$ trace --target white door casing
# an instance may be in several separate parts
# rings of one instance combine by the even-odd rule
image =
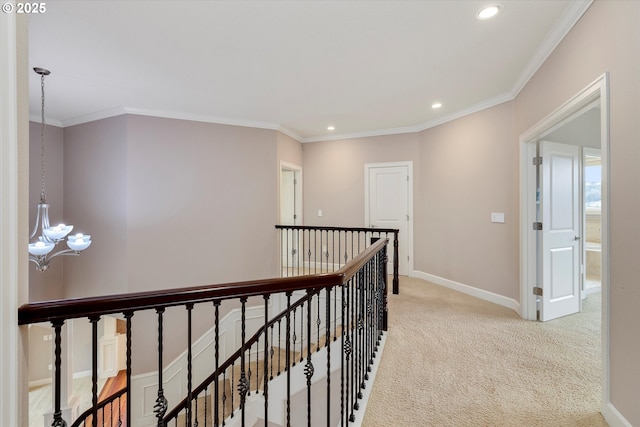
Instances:
[[[541,282],[543,291],[540,318],[545,321],[576,313],[580,310],[580,252],[582,237],[580,215],[580,150],[578,146],[543,141],[540,145],[540,154],[542,158],[541,191],[542,230],[541,245],[542,275]]]
[[[408,275],[411,269],[412,249],[412,162],[394,162],[388,163],[365,164],[365,223],[367,227],[378,228],[388,228],[399,229],[399,275]],[[391,240],[388,249],[389,264],[388,271],[392,272],[393,244]]]

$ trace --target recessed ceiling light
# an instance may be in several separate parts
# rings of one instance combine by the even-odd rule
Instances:
[[[477,19],[482,20],[486,20],[491,18],[497,15],[500,11],[500,7],[496,5],[492,5],[484,8],[479,11],[477,15]]]
[[[327,130],[331,131],[335,130],[335,126],[331,125],[330,124],[327,128]]]
[[[432,103],[432,108],[435,109],[441,108],[442,106],[442,104],[438,102],[437,102],[433,104]]]

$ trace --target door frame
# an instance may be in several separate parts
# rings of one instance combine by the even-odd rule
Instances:
[[[533,158],[536,154],[536,143],[545,136],[579,115],[595,103],[600,106],[602,177],[602,188],[601,246],[602,254],[601,271],[602,275],[601,282],[602,313],[601,317],[602,343],[602,405],[610,401],[609,331],[610,315],[609,299],[610,267],[610,208],[609,199],[610,167],[609,152],[610,148],[609,133],[609,72],[601,76],[520,136],[519,140],[520,154],[520,314],[523,319],[536,320],[536,300],[532,289],[536,284],[536,233],[531,225],[535,221],[536,197],[536,169],[530,166]]]
[[[283,195],[281,190],[282,188],[282,175],[283,171],[294,171],[296,181],[295,190],[295,197],[296,201],[295,205],[296,225],[300,225],[303,224],[303,211],[302,207],[303,197],[302,187],[303,183],[302,167],[285,161],[280,161],[278,176],[278,221],[282,223],[282,203]]]
[[[364,181],[365,185],[364,194],[364,223],[367,228],[370,224],[369,202],[369,184],[370,169],[385,167],[407,167],[408,178],[408,184],[407,205],[409,219],[407,223],[407,236],[399,235],[399,239],[407,238],[407,256],[409,257],[407,267],[407,274],[409,277],[413,276],[414,267],[413,240],[414,220],[413,197],[413,161],[399,161],[397,162],[369,163],[365,163],[364,168]]]

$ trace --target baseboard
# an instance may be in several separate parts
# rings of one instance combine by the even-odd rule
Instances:
[[[414,270],[411,275],[411,277],[416,277],[453,290],[458,291],[483,300],[494,303],[513,310],[517,313],[520,313],[520,303],[514,299],[510,298],[471,286],[457,282],[424,272]]]
[[[601,412],[606,421],[610,427],[633,427],[620,413],[611,402],[607,402],[607,403],[603,405]]]

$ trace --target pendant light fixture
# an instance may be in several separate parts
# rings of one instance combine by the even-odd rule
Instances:
[[[50,71],[45,69],[36,67],[34,71],[41,76],[41,145],[40,149],[41,161],[41,186],[40,201],[37,205],[37,213],[36,220],[30,239],[34,238],[40,228],[41,232],[36,241],[28,244],[29,257],[29,261],[34,262],[38,271],[45,271],[48,267],[50,260],[59,255],[79,255],[81,251],[87,249],[91,243],[91,236],[80,233],[72,235],[67,238],[67,248],[51,254],[57,244],[63,241],[72,230],[74,225],[62,224],[51,226],[49,220],[49,206],[46,202],[45,181],[45,141],[44,137],[46,125],[44,112],[45,100],[44,82],[45,76],[49,75]]]

